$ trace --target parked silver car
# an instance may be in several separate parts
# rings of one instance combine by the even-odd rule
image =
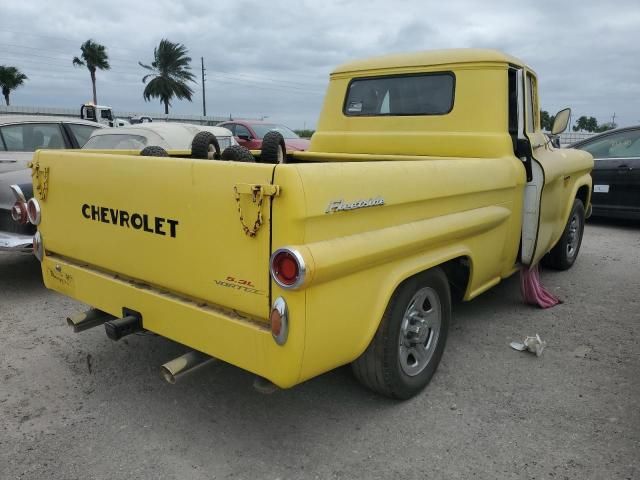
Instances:
[[[59,149],[80,148],[95,130],[102,129],[102,126],[94,122],[77,119],[51,116],[25,116],[3,115],[0,119],[0,250],[30,251],[35,226],[28,224],[20,224],[12,219],[11,211],[16,201],[16,193],[9,189],[11,185],[17,185],[27,200],[31,195],[31,173],[27,166],[36,149]]]

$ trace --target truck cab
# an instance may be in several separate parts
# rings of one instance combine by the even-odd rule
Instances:
[[[110,127],[117,127],[129,125],[127,121],[114,117],[111,107],[96,105],[92,103],[86,103],[80,106],[80,118],[98,123]]]

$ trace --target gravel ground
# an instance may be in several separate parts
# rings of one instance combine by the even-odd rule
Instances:
[[[475,300],[454,307],[454,319],[443,361],[428,389],[404,404],[376,396],[358,385],[347,368],[338,369],[295,388],[263,396],[252,389],[252,375],[225,364],[208,365],[173,386],[161,381],[158,366],[186,351],[184,347],[153,335],[134,335],[116,343],[107,339],[101,327],[74,335],[66,326],[64,316],[83,309],[81,305],[42,287],[38,262],[27,256],[0,254],[0,479],[238,479],[341,478],[622,479],[640,478],[640,224],[604,222],[588,224],[579,260],[569,272],[543,272],[543,282],[565,301],[562,305],[544,311],[521,304],[517,277],[511,278]],[[509,349],[509,342],[537,333],[549,343],[541,358]]]

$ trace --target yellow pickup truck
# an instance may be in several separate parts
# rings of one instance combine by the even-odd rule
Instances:
[[[516,58],[491,50],[446,50],[371,58],[339,66],[331,75],[317,130],[307,152],[286,152],[279,134],[268,135],[258,159],[215,155],[209,160],[190,158],[188,152],[169,152],[168,158],[127,153],[39,151],[32,162],[35,195],[28,207],[30,220],[39,227],[33,242],[47,287],[95,307],[68,320],[76,331],[103,324],[113,340],[143,328],[194,349],[166,371],[176,375],[207,357],[220,359],[286,388],[350,362],[357,378],[366,386],[384,395],[405,400],[422,390],[433,376],[444,350],[451,314],[451,299],[470,300],[526,266],[534,266],[542,259],[554,268],[568,269],[576,259],[590,202],[592,158],[582,151],[557,149],[541,130],[536,73]],[[566,128],[568,110],[557,115],[553,134]]]

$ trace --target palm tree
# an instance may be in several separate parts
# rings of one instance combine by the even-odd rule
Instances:
[[[186,99],[190,101],[194,92],[186,82],[196,82],[190,66],[191,59],[188,55],[188,51],[182,43],[173,43],[166,39],[162,39],[159,44],[154,50],[154,58],[150,66],[138,61],[140,66],[152,72],[141,79],[146,86],[143,92],[143,97],[147,102],[152,98],[159,98],[164,105],[166,115],[168,113],[170,102],[174,96],[180,99]],[[151,79],[147,85],[148,78]]]
[[[22,85],[28,77],[15,67],[0,65],[0,86],[7,105],[8,107],[10,105],[9,96],[11,91]]]
[[[96,70],[110,70],[110,65],[108,59],[108,55],[104,46],[95,42],[91,39],[89,39],[80,46],[82,52],[81,57],[82,58],[74,57],[72,62],[74,66],[86,66],[90,73],[93,91],[93,100],[94,104],[97,104],[96,84]]]

